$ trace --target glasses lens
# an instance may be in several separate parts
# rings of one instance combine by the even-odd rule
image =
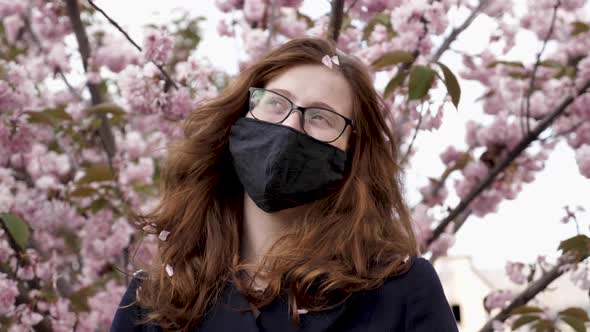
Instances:
[[[280,123],[285,120],[293,104],[286,98],[269,90],[256,89],[251,91],[250,100],[250,111],[254,118],[264,121],[274,123]],[[330,142],[339,137],[343,131],[346,125],[345,119],[337,113],[325,109],[315,108],[307,108],[305,112],[304,125],[304,131],[309,135],[321,141]]]
[[[291,103],[285,98],[277,94],[270,91],[260,90],[253,90],[251,95],[250,104],[250,110],[252,114],[256,119],[274,123],[278,123],[284,120],[288,113],[291,107]]]
[[[328,110],[316,108],[309,108],[305,114],[304,129],[306,133],[315,138],[322,141],[329,142],[335,140],[343,131],[346,125],[344,118],[335,113]]]

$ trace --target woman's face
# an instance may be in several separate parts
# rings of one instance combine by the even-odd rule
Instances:
[[[264,88],[278,93],[288,98],[295,104],[302,107],[317,107],[331,110],[349,119],[352,119],[352,94],[350,86],[344,77],[337,68],[331,69],[323,65],[301,65],[288,69],[267,83]],[[303,132],[301,125],[301,112],[294,110],[281,124]],[[346,125],[346,129],[338,139],[328,143],[342,150],[347,150],[348,141],[351,131],[351,127]],[[247,117],[253,117],[249,112]]]

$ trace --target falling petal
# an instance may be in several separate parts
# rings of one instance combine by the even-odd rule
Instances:
[[[332,62],[329,56],[327,55],[325,55],[322,59],[322,63],[331,69],[332,67]]]
[[[410,258],[409,254],[408,256],[407,254],[406,256],[403,260],[404,263],[406,263]]]
[[[338,56],[334,55],[332,58],[332,62],[337,65],[340,65]]]
[[[133,273],[134,278],[135,277],[138,275],[138,274],[143,272],[143,270],[141,269],[138,270]]]
[[[172,277],[174,273],[173,270],[172,266],[168,264],[167,263],[165,269],[167,273],[170,277]]]
[[[166,241],[167,238],[170,233],[169,231],[163,230],[162,230],[159,235],[158,238],[162,241]]]
[[[306,309],[299,309],[297,310],[299,314],[305,314],[309,311]]]

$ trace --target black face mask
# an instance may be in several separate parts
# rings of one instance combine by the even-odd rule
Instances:
[[[231,127],[229,139],[229,149],[237,175],[245,190],[259,208],[269,213],[302,205],[324,197],[338,189],[343,178],[347,159],[347,153],[329,144],[315,139],[297,130],[287,126],[265,122],[250,118],[241,118]]]

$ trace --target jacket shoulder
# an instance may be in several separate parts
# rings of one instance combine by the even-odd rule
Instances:
[[[397,308],[403,313],[403,324],[406,331],[424,332],[429,331],[454,332],[458,331],[455,319],[444,292],[439,276],[430,261],[421,257],[411,257],[410,268],[403,274],[390,278],[385,282],[382,292],[383,302],[391,305]]]
[[[143,281],[148,275],[142,271],[137,271],[130,282],[121,300],[114,317],[109,331],[112,332],[126,331],[137,332],[151,332],[160,331],[157,327],[151,324],[141,324],[141,322],[146,316],[146,310],[140,307],[137,303],[137,294]]]

